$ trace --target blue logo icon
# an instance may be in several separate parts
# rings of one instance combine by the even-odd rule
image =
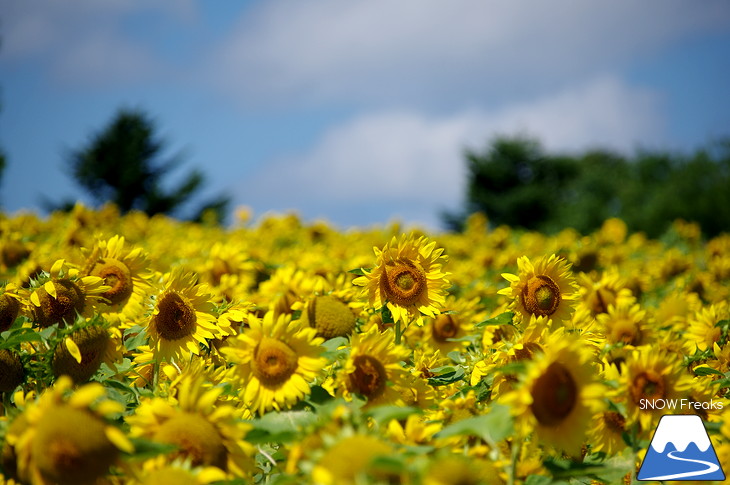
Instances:
[[[700,417],[696,415],[665,415],[660,420],[636,479],[643,481],[692,480],[698,481],[725,480],[725,475],[720,465],[714,449]]]

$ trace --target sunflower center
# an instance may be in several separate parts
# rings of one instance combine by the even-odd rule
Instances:
[[[118,454],[118,450],[107,438],[105,432],[106,424],[88,412],[65,405],[61,405],[46,410],[37,425],[37,433],[32,444],[32,455],[36,460],[38,469],[45,479],[52,483],[69,484],[92,483],[106,473]]]
[[[615,432],[619,433],[623,433],[625,426],[625,419],[620,413],[612,411],[603,413],[603,418],[607,428]]]
[[[71,322],[76,318],[76,314],[82,312],[85,306],[84,295],[80,288],[73,281],[66,279],[53,280],[57,296],[54,298],[43,288],[37,289],[39,298],[41,304],[36,313],[36,318],[39,325],[45,327],[65,321]]]
[[[539,316],[551,316],[558,308],[561,301],[561,293],[557,284],[548,275],[535,275],[528,280],[527,284],[523,287],[521,295],[522,304],[529,313]]]
[[[666,393],[664,381],[661,375],[652,370],[646,370],[635,377],[631,386],[631,393],[635,403],[639,403],[642,398],[653,401],[658,399],[662,399],[666,397]]]
[[[172,458],[190,459],[192,466],[214,466],[226,470],[227,452],[222,437],[213,424],[202,416],[191,413],[182,413],[164,422],[156,432],[154,439],[163,443],[175,445],[179,448]]]
[[[133,290],[133,284],[130,270],[125,263],[114,258],[104,258],[97,263],[92,271],[92,275],[100,277],[104,280],[104,284],[112,287],[101,295],[112,303],[110,304],[117,304],[123,301],[131,295]]]
[[[20,307],[18,300],[4,293],[0,298],[0,332],[8,330],[12,325],[19,313]]]
[[[531,406],[534,415],[539,423],[545,426],[557,426],[568,417],[577,404],[578,394],[578,387],[569,370],[560,363],[554,361],[536,381],[532,389],[533,402]]]
[[[0,350],[0,393],[8,392],[14,390],[18,385],[22,383],[25,376],[23,365],[17,353],[6,349]]]
[[[382,290],[388,300],[396,304],[404,306],[414,304],[427,291],[427,283],[426,276],[423,270],[410,261],[403,261],[387,266],[381,277],[381,284]]]
[[[521,348],[514,348],[515,361],[531,360],[535,353],[544,351],[543,350],[542,346],[536,342],[528,342],[523,344]]]
[[[154,318],[155,326],[158,333],[163,340],[177,340],[193,334],[196,328],[197,319],[194,307],[184,298],[176,292],[166,292],[157,304],[158,313]]]
[[[456,337],[460,327],[451,314],[439,314],[436,318],[432,326],[432,335],[435,340],[441,342],[447,342],[447,339]]]
[[[63,343],[55,348],[52,364],[52,368],[55,376],[68,375],[77,383],[89,380],[100,367],[106,348],[110,338],[107,330],[98,326],[91,326],[75,331],[70,337],[76,343],[81,354],[81,362],[77,362]]]
[[[355,392],[360,394],[370,399],[376,398],[382,394],[385,388],[387,377],[386,370],[380,361],[368,355],[360,355],[354,358],[354,363],[355,369],[349,376],[350,383]]]
[[[258,345],[254,353],[254,370],[255,374],[265,387],[274,387],[285,383],[296,370],[298,366],[298,357],[295,351],[285,343],[277,339],[268,337],[264,337]]]
[[[627,319],[621,319],[615,322],[611,335],[612,342],[622,342],[628,345],[638,345],[641,340],[641,333],[640,331],[633,322]]]

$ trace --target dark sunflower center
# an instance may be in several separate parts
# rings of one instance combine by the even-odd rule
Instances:
[[[436,318],[432,326],[432,335],[435,340],[441,342],[445,342],[450,338],[454,338],[457,336],[459,329],[458,323],[451,314],[439,314]]]
[[[65,344],[60,344],[55,348],[52,364],[52,368],[55,376],[68,375],[77,383],[89,380],[100,367],[110,338],[107,330],[102,327],[92,326],[75,331],[70,337],[76,343],[81,354],[81,363],[77,362],[68,350]]]
[[[37,290],[41,306],[36,311],[36,319],[38,324],[43,327],[47,327],[56,323],[71,322],[76,318],[77,313],[81,313],[85,307],[84,295],[80,288],[73,282],[67,279],[53,280],[57,296],[55,298],[46,292],[45,288],[41,288]]]
[[[633,322],[627,319],[621,319],[614,323],[613,331],[611,333],[611,338],[613,342],[621,342],[628,345],[639,345],[642,336],[640,331]]]
[[[0,298],[0,332],[8,330],[18,316],[20,309],[20,305],[18,300],[4,293]]]
[[[158,303],[158,313],[154,318],[155,328],[162,339],[167,340],[177,340],[191,335],[195,332],[197,320],[195,310],[187,299],[175,292],[168,292],[163,295]]]
[[[518,361],[531,360],[535,353],[540,352],[543,350],[540,344],[536,342],[527,342],[520,348],[514,348],[515,360]]]
[[[652,370],[646,370],[635,377],[630,387],[631,393],[635,403],[639,403],[641,399],[645,399],[653,401],[666,398],[666,393],[664,380],[660,374]]]
[[[110,466],[118,455],[118,451],[106,436],[105,429],[106,425],[99,419],[85,411],[72,408],[67,404],[47,410],[38,423],[37,433],[33,441],[32,455],[40,472],[48,482],[62,484],[94,483],[96,479],[106,474]]]
[[[426,292],[427,286],[426,276],[422,269],[409,261],[403,261],[386,266],[380,281],[382,291],[388,300],[399,305],[410,305],[416,303],[422,295]]]
[[[569,370],[562,364],[554,361],[535,382],[532,389],[533,402],[531,406],[532,411],[539,423],[545,426],[557,426],[568,417],[577,404],[578,394],[578,387]]]
[[[548,275],[537,275],[530,278],[524,286],[522,290],[521,297],[522,304],[529,313],[538,316],[551,316],[558,308],[561,301],[561,294],[558,286]]]
[[[104,284],[112,287],[101,295],[113,304],[117,304],[123,301],[131,295],[133,290],[133,283],[130,270],[123,262],[113,258],[104,258],[97,263],[94,267],[91,274],[100,277],[104,280]]]
[[[278,386],[286,382],[296,370],[298,365],[298,357],[295,351],[285,343],[279,340],[268,337],[264,337],[256,348],[254,355],[254,373],[264,386],[273,387]]]
[[[21,360],[17,353],[6,349],[0,350],[0,393],[9,392],[15,389],[18,385],[22,383],[25,375],[24,369]]]
[[[349,380],[352,388],[355,392],[364,396],[370,399],[376,398],[383,393],[387,380],[386,370],[380,361],[368,355],[361,355],[354,358],[355,370],[349,376]]]
[[[213,424],[202,416],[191,413],[182,413],[164,422],[155,434],[154,439],[159,442],[176,445],[179,449],[174,454],[172,458],[190,459],[192,466],[214,466],[226,470],[227,452],[222,437]]]
[[[612,411],[603,413],[603,418],[607,428],[613,431],[618,433],[622,433],[625,429],[625,419],[620,413]]]

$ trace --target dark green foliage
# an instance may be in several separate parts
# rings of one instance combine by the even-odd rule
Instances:
[[[484,153],[466,152],[468,175],[465,208],[461,214],[444,214],[444,221],[452,229],[461,229],[466,215],[478,211],[485,212],[493,225],[505,224],[515,227],[552,233],[570,226],[585,234],[597,229],[606,218],[621,217],[632,231],[643,231],[653,238],[661,235],[675,219],[682,219],[699,223],[707,236],[730,230],[730,141],[724,140],[689,156],[674,153],[640,152],[629,158],[607,151],[590,151],[575,155],[547,154],[536,140],[516,137],[495,139]]]
[[[143,112],[132,110],[120,110],[110,124],[102,131],[94,136],[88,145],[70,153],[69,166],[73,178],[99,203],[111,202],[117,205],[122,214],[135,209],[150,214],[174,214],[202,188],[205,175],[199,170],[193,169],[175,185],[167,188],[165,182],[182,161],[179,155],[163,160],[164,144],[156,137],[154,123]],[[201,219],[206,210],[217,212],[219,223],[229,202],[228,197],[222,196],[204,204],[195,214],[194,219]]]

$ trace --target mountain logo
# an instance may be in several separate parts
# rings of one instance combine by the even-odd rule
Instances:
[[[725,480],[725,476],[701,418],[696,415],[664,415],[658,425],[637,476],[637,480],[644,481],[688,480],[705,481],[715,480],[720,481]]]

